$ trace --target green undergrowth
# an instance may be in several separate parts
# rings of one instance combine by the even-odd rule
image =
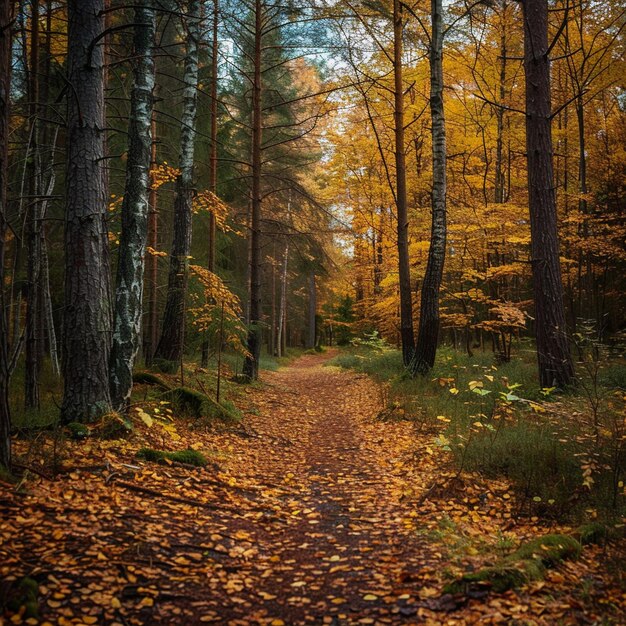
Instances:
[[[162,394],[161,398],[165,401],[171,402],[175,415],[183,415],[194,418],[205,418],[218,420],[225,423],[234,423],[239,422],[242,418],[242,414],[231,401],[221,401],[220,403],[201,392],[188,387],[177,387]]]
[[[578,559],[584,547],[593,544],[600,545],[610,538],[610,528],[598,523],[582,525],[571,534],[549,534],[524,542],[520,546],[497,559],[485,567],[464,574],[447,584],[443,590],[447,593],[467,593],[478,588],[487,588],[498,593],[502,593],[533,581],[543,579],[548,569],[556,567],[564,561]]]
[[[300,356],[305,352],[303,348],[288,348],[285,355],[281,357],[268,354],[266,350],[262,351],[259,364],[261,370],[275,371],[290,364],[294,360]],[[228,367],[235,375],[242,373],[244,359],[241,355],[234,353],[224,353],[222,356],[222,363]]]
[[[497,364],[493,353],[478,351],[472,357],[445,346],[439,349],[435,366],[428,376],[412,378],[402,365],[400,352],[381,343],[375,346],[354,346],[342,351],[328,364],[363,372],[379,382],[384,409],[380,419],[412,419],[420,431],[432,437],[433,445],[451,454],[459,469],[479,472],[486,477],[507,477],[517,490],[518,514],[556,519],[584,519],[589,515],[609,520],[626,514],[626,495],[623,482],[626,477],[626,397],[624,390],[626,367],[620,361],[580,362],[577,368],[580,384],[564,393],[538,387],[534,348],[529,342],[520,342],[509,363]]]
[[[447,593],[460,593],[467,592],[475,586],[486,586],[498,593],[502,593],[530,582],[542,579],[548,569],[556,566],[563,561],[578,559],[582,548],[581,544],[573,537],[562,534],[550,534],[522,544],[516,551],[492,565],[464,575],[458,579],[448,584],[443,590]]]

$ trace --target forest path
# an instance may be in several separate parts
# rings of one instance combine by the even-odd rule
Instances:
[[[262,373],[261,384],[241,387],[238,403],[246,414],[243,424],[224,428],[191,419],[158,420],[164,408],[156,399],[141,405],[154,416],[154,424],[137,419],[135,431],[125,438],[75,441],[45,433],[15,442],[18,454],[34,467],[20,489],[0,480],[0,612],[11,596],[23,604],[9,611],[6,624],[108,625],[113,626],[224,624],[230,626],[328,624],[338,626],[357,624],[593,624],[603,612],[607,594],[599,567],[599,550],[586,549],[579,562],[569,562],[529,587],[502,595],[481,592],[470,597],[441,594],[448,575],[482,566],[505,536],[517,543],[547,530],[514,517],[514,502],[506,482],[459,475],[449,456],[432,443],[438,431],[422,420],[382,422],[376,418],[381,407],[381,390],[366,376],[325,366],[330,354],[303,356],[284,369]],[[204,451],[213,461],[207,468],[140,461],[136,452],[145,445],[156,449]],[[26,576],[38,587],[35,600],[19,584]],[[39,620],[24,614],[25,601],[37,607]],[[137,398],[150,390],[137,387]]]
[[[374,420],[381,407],[379,389],[368,377],[325,366],[328,356],[307,355],[280,371],[263,373],[264,390],[251,394],[261,412],[252,422],[261,439],[272,443],[256,477],[260,484],[285,486],[284,511],[289,514],[277,524],[272,520],[255,524],[250,529],[262,551],[250,565],[247,574],[254,580],[253,589],[237,594],[253,606],[254,618],[273,617],[288,624],[309,623],[403,623],[418,612],[401,581],[414,576],[421,568],[425,546],[417,541],[408,509],[404,510],[393,487],[395,479],[380,462],[375,443],[384,435]],[[233,615],[246,613],[236,604],[228,608]]]

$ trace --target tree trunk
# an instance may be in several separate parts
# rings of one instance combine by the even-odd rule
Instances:
[[[535,308],[537,352],[540,384],[544,387],[565,387],[574,381],[574,371],[567,338],[560,267],[555,196],[553,178],[553,154],[552,150],[550,82],[548,51],[548,9],[547,0],[524,0],[524,60],[526,91],[526,138],[531,239],[531,257]]]
[[[214,0],[213,13],[211,57],[210,112],[210,123],[209,190],[217,196],[217,115],[218,111],[217,90],[218,66],[218,37],[219,15],[219,0]],[[208,256],[207,268],[210,272],[215,273],[216,243],[216,221],[213,213],[209,211]],[[202,367],[208,367],[209,341],[207,336],[203,341],[201,363]]]
[[[285,338],[286,330],[287,291],[288,283],[287,279],[288,275],[289,245],[289,239],[287,238],[285,245],[281,275],[281,283],[280,302],[277,339],[277,356],[279,357],[283,356],[285,352],[286,342]]]
[[[432,27],[431,44],[429,53],[430,65],[430,106],[432,121],[432,150],[433,172],[431,238],[427,265],[421,292],[420,320],[415,354],[410,366],[412,373],[427,374],[434,365],[437,347],[440,320],[439,313],[439,295],[445,259],[447,230],[446,219],[446,137],[443,101],[443,70],[442,61],[443,51],[442,0],[431,0]]]
[[[30,140],[28,148],[28,188],[30,197],[27,202],[27,239],[28,244],[25,344],[24,404],[26,409],[38,409],[40,404],[39,393],[39,378],[41,362],[40,354],[41,330],[41,295],[40,282],[41,248],[40,230],[41,226],[40,205],[41,174],[40,167],[39,140],[40,129],[39,118],[39,0],[31,0],[31,29],[29,63],[29,83],[28,87],[29,113],[31,124]]]
[[[184,74],[183,111],[181,122],[180,174],[177,181],[176,197],[174,208],[174,231],[170,259],[167,296],[164,313],[161,337],[155,353],[155,358],[178,363],[182,357],[184,346],[185,307],[192,228],[193,173],[196,106],[196,98],[198,82],[198,48],[200,36],[200,0],[188,0],[188,32]]]
[[[268,339],[268,353],[274,357],[276,354],[276,342],[277,316],[276,288],[277,284],[276,275],[276,241],[274,240],[272,248],[271,286],[271,314],[270,331]]]
[[[150,0],[139,0],[134,11],[134,81],[131,97],[131,108],[129,124],[129,144],[124,195],[121,212],[121,229],[115,298],[115,312],[110,364],[110,380],[111,398],[114,408],[121,411],[126,409],[132,389],[132,372],[141,337],[143,286],[149,205],[150,169],[152,141],[151,133],[154,83],[155,77],[152,50],[155,33],[155,12],[150,6]]]
[[[252,92],[252,177],[250,235],[250,288],[249,305],[250,324],[247,343],[248,355],[245,359],[243,373],[251,380],[256,380],[258,376],[261,342],[261,202],[262,134],[262,81],[261,74],[262,52],[262,0],[255,0],[254,61],[254,72]]]
[[[506,0],[501,3],[502,13],[500,46],[499,97],[499,102],[500,106],[495,107],[495,113],[497,121],[496,154],[494,196],[494,203],[504,203],[506,200],[506,191],[504,171],[503,146],[504,132],[504,109],[506,94],[507,41],[506,22],[507,16],[506,12],[507,6]]]
[[[308,329],[306,346],[305,347],[310,349],[315,347],[316,343],[316,321],[317,299],[315,276],[314,272],[311,272],[308,279],[309,287],[308,310]]]
[[[147,298],[148,306],[147,323],[144,334],[143,349],[146,366],[151,367],[158,338],[158,257],[155,253],[158,248],[158,219],[157,190],[151,185],[148,198],[149,206],[147,244],[153,251],[146,255],[148,292]],[[151,126],[151,147],[150,168],[152,172],[157,166],[157,136],[156,113],[153,108]]]
[[[11,31],[13,15],[13,2],[2,2],[0,6],[0,465],[10,469],[11,463],[11,445],[10,436],[11,422],[8,392],[9,386],[8,325],[7,311],[5,306],[4,264],[7,227],[8,146],[9,142],[9,122],[11,67]]]
[[[409,364],[414,351],[414,340],[412,312],[412,299],[408,244],[408,223],[404,129],[404,97],[402,52],[403,48],[403,23],[402,6],[400,0],[393,1],[394,55],[394,118],[396,181],[397,239],[399,271],[400,313],[400,327],[403,361],[405,365]]]
[[[92,421],[111,410],[108,376],[111,329],[111,297],[109,281],[109,253],[108,249],[106,180],[105,171],[104,51],[101,42],[94,45],[103,30],[104,0],[68,0],[68,58],[67,197],[65,239],[65,299],[63,337],[63,360],[64,394],[61,412],[64,422]]]

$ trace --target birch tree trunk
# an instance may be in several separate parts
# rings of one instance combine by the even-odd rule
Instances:
[[[188,279],[192,226],[193,172],[198,76],[198,50],[200,35],[200,0],[189,0],[187,11],[187,35],[184,74],[183,111],[181,119],[180,174],[177,181],[174,211],[174,227],[173,240],[170,256],[167,296],[163,319],[161,336],[155,354],[155,358],[178,363],[182,356],[184,347],[185,301]]]
[[[10,438],[11,420],[8,394],[9,380],[8,327],[7,310],[5,306],[4,265],[7,225],[7,204],[9,121],[11,71],[11,28],[13,16],[13,2],[6,2],[0,3],[0,465],[10,469],[11,463],[11,443]]]
[[[399,271],[400,313],[400,330],[403,361],[405,365],[409,365],[414,349],[414,343],[412,301],[408,245],[408,219],[407,202],[404,115],[404,97],[402,52],[403,48],[403,20],[402,5],[400,0],[393,1],[394,55],[393,65],[395,86],[394,91],[394,114],[396,185],[397,240]]]
[[[262,133],[262,80],[261,75],[263,27],[262,16],[263,0],[255,0],[254,55],[253,59],[254,69],[252,91],[252,179],[250,233],[250,292],[249,303],[250,326],[248,333],[247,348],[249,353],[244,362],[243,373],[249,380],[256,380],[258,376],[259,363],[261,347],[261,330],[259,326],[261,321],[261,203]]]
[[[218,162],[217,145],[217,117],[218,111],[217,90],[218,68],[218,38],[219,16],[219,0],[214,0],[212,26],[211,67],[210,102],[210,134],[209,177],[209,190],[217,196],[217,166]],[[216,222],[214,213],[209,212],[208,239],[208,256],[207,269],[211,272],[215,273],[216,243]],[[203,340],[201,362],[202,367],[208,367],[209,341],[208,336]]]
[[[67,201],[65,221],[65,298],[63,336],[63,359],[64,393],[61,414],[65,423],[92,421],[111,410],[108,375],[111,334],[111,297],[109,279],[109,246],[106,220],[107,208],[105,157],[104,52],[101,42],[94,45],[104,28],[103,13],[105,0],[68,0],[68,54]]]
[[[540,384],[544,387],[565,387],[574,381],[574,369],[567,338],[560,264],[555,195],[553,173],[553,156],[551,132],[551,106],[548,49],[548,0],[524,0],[522,4],[524,15],[524,61],[526,92],[526,141],[528,168],[528,181],[531,239],[531,258],[535,307],[537,352]]]
[[[285,339],[286,325],[287,295],[288,279],[289,239],[288,237],[285,245],[281,275],[281,284],[280,301],[278,321],[277,344],[277,356],[280,357],[284,355],[285,351],[286,343]]]
[[[158,258],[155,253],[146,254],[148,292],[147,296],[148,312],[143,344],[144,358],[147,367],[151,366],[154,353],[158,339],[158,302],[157,298],[158,286]],[[149,205],[147,244],[155,252],[158,248],[158,216],[157,191],[151,186],[148,199]],[[151,126],[151,151],[150,170],[156,169],[157,163],[157,135],[156,114],[153,108]]]
[[[442,59],[443,51],[442,0],[431,0],[432,31],[429,55],[430,65],[430,106],[432,122],[432,149],[433,173],[431,238],[427,265],[421,292],[421,304],[419,326],[415,355],[411,363],[412,374],[427,374],[434,365],[437,347],[440,320],[439,311],[439,295],[445,259],[447,230],[446,219],[446,136],[443,100],[443,89],[444,85]]]
[[[110,387],[113,406],[116,410],[125,410],[132,390],[132,371],[140,343],[141,331],[143,288],[149,205],[150,169],[152,142],[152,115],[155,78],[152,50],[155,34],[155,12],[150,6],[152,0],[138,0],[134,13],[134,83],[131,95],[131,107],[129,127],[129,144],[124,197],[121,210],[121,230],[114,309],[114,324],[110,364]]]

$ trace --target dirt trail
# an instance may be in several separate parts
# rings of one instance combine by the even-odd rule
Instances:
[[[269,460],[258,480],[272,484],[288,482],[293,488],[285,500],[285,507],[293,513],[286,524],[261,524],[251,529],[263,551],[249,567],[255,584],[247,593],[277,596],[255,613],[266,611],[290,624],[341,621],[346,623],[403,622],[417,612],[409,596],[398,590],[412,563],[424,558],[426,547],[417,542],[415,533],[408,528],[396,495],[390,490],[391,479],[379,462],[360,426],[364,418],[371,420],[379,410],[379,392],[368,378],[322,366],[327,358],[307,355],[290,367],[264,376],[263,412],[255,424],[260,436],[276,438]],[[271,432],[262,432],[263,417],[270,417]],[[229,611],[242,613],[234,606]],[[259,600],[248,596],[253,603]]]
[[[28,620],[23,608],[7,615],[6,623],[72,626],[99,624],[114,626],[223,624],[227,626],[329,624],[591,624],[606,612],[606,596],[619,597],[620,591],[606,589],[598,550],[586,549],[580,561],[566,563],[545,580],[505,595],[441,596],[446,576],[480,566],[494,553],[497,538],[515,528],[515,542],[547,531],[537,525],[516,521],[507,483],[474,475],[460,477],[449,456],[432,443],[437,432],[418,422],[375,420],[380,408],[380,392],[368,377],[324,366],[330,355],[308,355],[278,371],[262,373],[262,384],[242,388],[243,426],[217,429],[193,420],[174,420],[175,430],[140,422],[129,438],[58,442],[44,435],[31,442],[18,440],[16,453],[36,467],[20,490],[0,481],[0,608],[10,596],[20,598],[19,582],[26,576],[38,584],[37,598],[25,594],[20,600],[38,608],[38,617]],[[183,450],[189,446],[211,455],[213,463],[205,469],[138,461],[136,452],[143,446]],[[51,453],[61,457],[61,472],[51,476]],[[149,411],[166,410],[157,401]]]

